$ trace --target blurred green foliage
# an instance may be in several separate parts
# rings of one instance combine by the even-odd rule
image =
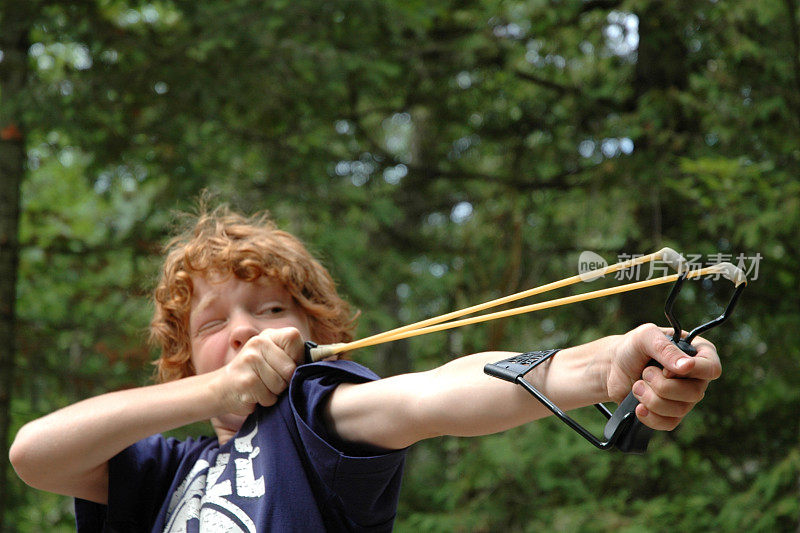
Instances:
[[[365,335],[574,274],[580,251],[593,250],[613,263],[620,254],[647,253],[666,245],[707,260],[715,254],[744,258],[752,280],[732,321],[707,336],[718,345],[725,372],[678,430],[655,438],[642,458],[600,453],[551,419],[480,439],[441,438],[415,446],[408,462],[397,531],[795,531],[800,523],[800,444],[797,412],[800,402],[800,303],[796,262],[800,213],[800,38],[796,0],[727,2],[579,1],[346,1],[310,2],[93,0],[88,2],[30,0],[35,9],[16,10],[13,2],[0,5],[0,17],[27,27],[30,77],[12,105],[26,136],[27,166],[23,184],[13,427],[88,395],[148,383],[153,352],[145,346],[149,298],[175,209],[190,209],[202,188],[244,211],[269,209],[280,225],[302,237],[330,269],[347,298],[362,312],[358,333]],[[385,374],[432,367],[460,354],[491,349],[520,350],[570,345],[625,331],[643,322],[663,322],[664,287],[365,350],[354,357]],[[21,532],[73,530],[70,501],[27,488],[9,472],[6,528]],[[692,283],[677,304],[684,325],[693,325],[718,313],[730,292],[725,283]]]

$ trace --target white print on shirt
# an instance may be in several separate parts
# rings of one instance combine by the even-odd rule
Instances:
[[[260,448],[252,446],[252,441],[257,432],[257,425],[252,432],[245,436],[235,439],[234,444],[235,449],[239,452],[248,454],[247,458],[237,458],[234,460],[236,467],[236,476],[237,494],[242,497],[252,497],[257,498],[265,495],[265,486],[263,476],[254,480],[253,462],[252,461],[260,453]]]
[[[219,481],[230,461],[232,453],[219,453],[213,468],[207,460],[199,460],[176,489],[168,507],[164,533],[186,533],[190,531],[201,531],[216,532],[220,531],[256,533],[256,526],[247,513],[226,497],[233,495],[231,479]],[[260,448],[252,446],[252,442],[257,433],[257,425],[250,434],[234,439],[235,455],[246,453],[245,457],[234,457],[235,472],[236,498],[257,498],[265,494],[265,484],[263,476],[255,480],[252,460],[260,454]]]

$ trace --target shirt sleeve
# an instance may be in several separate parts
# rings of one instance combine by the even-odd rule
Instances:
[[[379,379],[372,371],[351,361],[333,361],[304,365],[298,368],[290,384],[290,396],[292,412],[296,422],[299,435],[311,466],[329,492],[331,497],[355,523],[362,525],[391,522],[395,516],[401,481],[405,450],[385,450],[375,447],[344,441],[329,431],[324,420],[323,412],[329,396],[337,386],[343,383],[362,383]]]
[[[165,438],[161,435],[154,435],[135,443],[121,452],[109,461],[109,496],[107,506],[76,498],[75,503],[76,523],[78,533],[99,533],[105,531],[149,531],[166,497],[178,467],[187,454],[187,450],[196,450],[202,447],[197,444],[206,439],[181,441],[171,438]]]

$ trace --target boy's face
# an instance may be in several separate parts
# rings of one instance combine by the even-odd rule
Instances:
[[[191,338],[192,362],[198,374],[217,370],[234,358],[249,339],[265,330],[289,327],[295,327],[304,339],[310,339],[310,329],[307,316],[282,285],[265,278],[252,282],[245,282],[233,276],[226,278],[193,276],[194,287],[190,315],[189,331]]]

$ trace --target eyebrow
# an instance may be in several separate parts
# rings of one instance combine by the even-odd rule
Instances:
[[[214,304],[218,299],[218,294],[211,292],[213,293],[208,293],[202,297],[196,308],[190,312],[190,317],[195,316],[201,313]]]

